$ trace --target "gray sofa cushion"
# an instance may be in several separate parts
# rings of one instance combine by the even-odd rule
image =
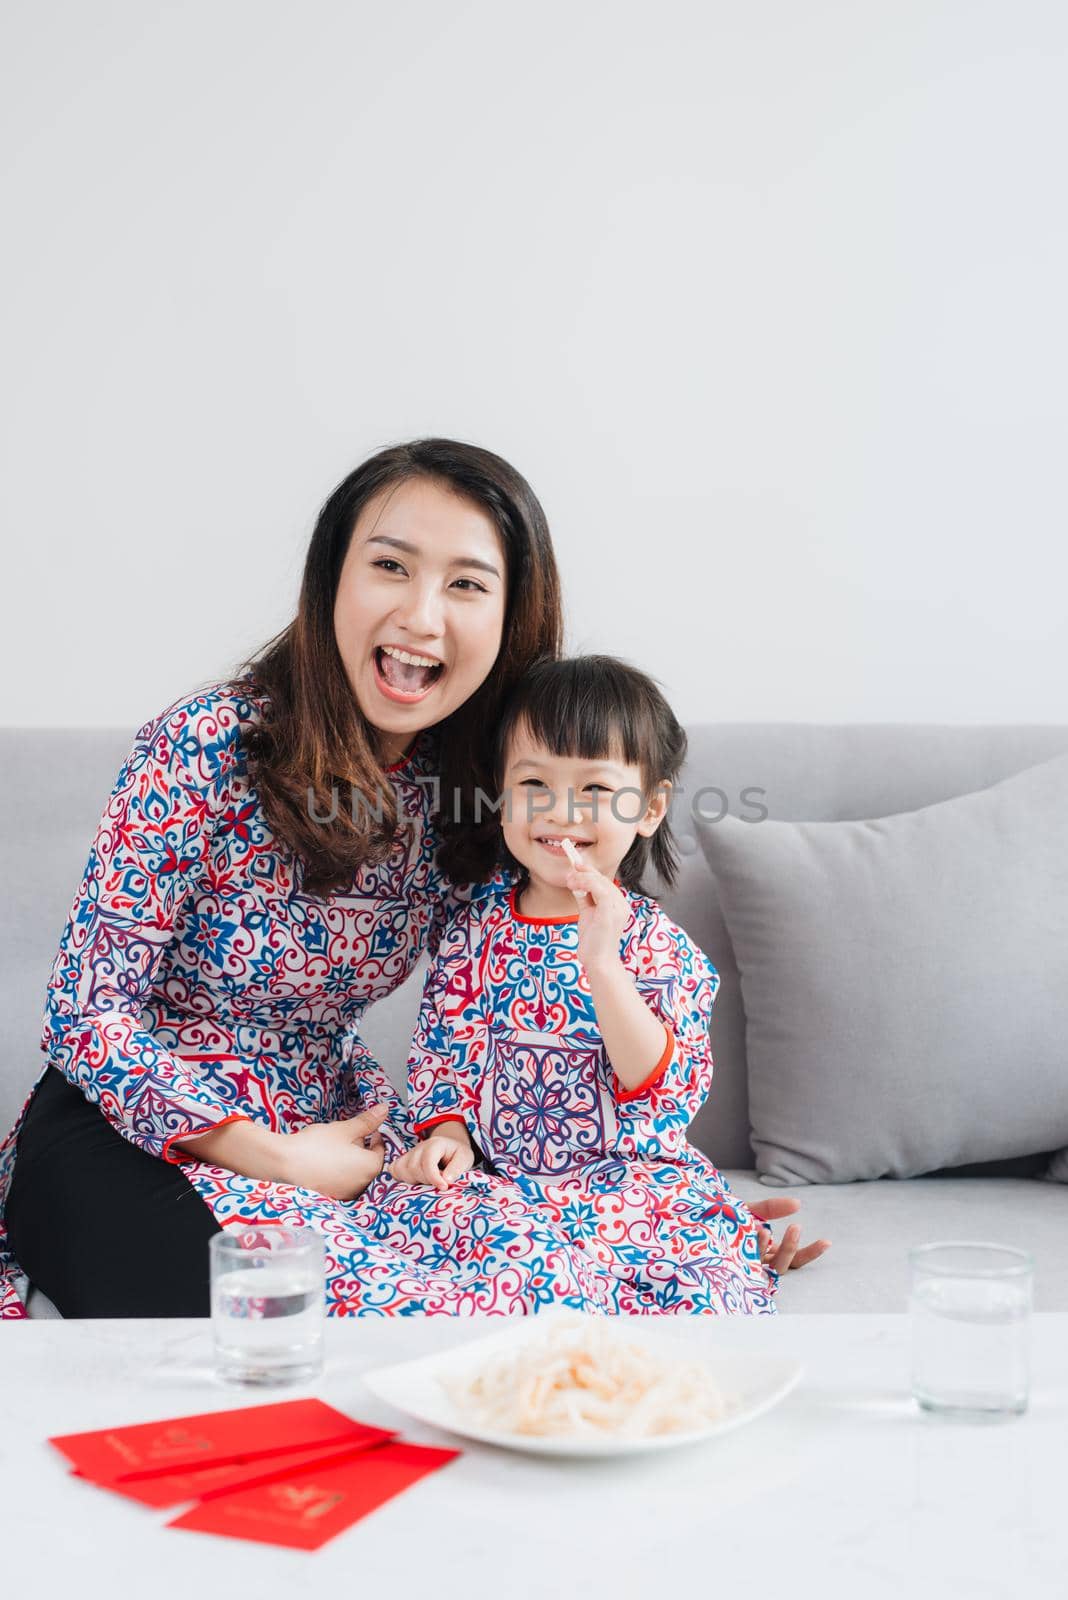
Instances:
[[[783,821],[845,821],[912,811],[991,786],[1034,765],[1068,753],[1068,728],[1031,726],[719,724],[689,726],[689,755],[671,815],[684,853],[682,872],[674,889],[653,880],[651,887],[669,914],[699,943],[719,972],[721,983],[713,1012],[711,1032],[715,1067],[712,1093],[693,1124],[690,1138],[722,1168],[751,1169],[755,1162],[750,1136],[744,1011],[737,964],[712,877],[698,843],[690,811],[700,791],[714,785],[736,816],[748,813],[742,794],[757,787],[772,819]],[[703,807],[716,815],[716,795],[706,795]]]
[[[813,1265],[787,1274],[780,1288],[779,1308],[783,1313],[856,1312],[904,1312],[908,1305],[908,1251],[917,1244],[967,1238],[1011,1245],[1030,1251],[1035,1262],[1035,1310],[1068,1312],[1068,1275],[1064,1242],[1068,1228],[1068,1187],[1013,1177],[960,1177],[940,1175],[899,1181],[890,1178],[858,1184],[803,1186],[774,1192],[795,1194],[802,1204],[798,1216],[805,1240],[826,1237],[832,1248]],[[759,1205],[766,1196],[753,1171],[724,1171],[736,1194]],[[775,1236],[780,1239],[790,1219],[773,1224]]]
[[[1068,757],[1060,757],[982,791],[902,815],[849,823],[697,822],[698,838],[716,881],[740,974],[746,1016],[750,1119],[758,1172],[766,1182],[810,1183],[909,1175],[1045,1150],[1068,1140]]]

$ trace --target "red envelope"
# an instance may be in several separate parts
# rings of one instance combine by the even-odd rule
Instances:
[[[213,1465],[164,1474],[155,1471],[146,1477],[133,1474],[117,1479],[100,1478],[74,1468],[70,1474],[91,1481],[96,1485],[150,1507],[161,1508],[174,1506],[193,1499],[206,1498],[235,1486],[243,1486],[311,1461],[337,1457],[338,1450],[319,1442],[296,1449],[281,1452],[274,1450],[259,1456],[244,1456],[229,1464]],[[365,1437],[355,1448],[370,1449],[394,1436],[393,1431],[368,1427],[363,1430]],[[354,1453],[352,1446],[345,1446],[346,1459]]]
[[[171,1522],[167,1526],[310,1550],[316,1549],[413,1483],[456,1458],[457,1450],[424,1447],[393,1441],[359,1453],[348,1451],[337,1458],[272,1474],[267,1481],[211,1496]]]
[[[363,1444],[376,1433],[319,1400],[305,1399],[175,1418],[124,1427],[53,1437],[50,1441],[71,1461],[80,1474],[100,1484],[119,1487],[160,1477],[243,1463],[314,1447],[325,1449],[345,1444]]]

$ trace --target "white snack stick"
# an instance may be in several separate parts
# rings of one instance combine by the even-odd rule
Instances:
[[[577,848],[571,839],[565,837],[561,841],[561,846],[572,867],[578,867],[580,863],[580,857]],[[580,906],[588,898],[585,891],[573,890],[572,894]]]

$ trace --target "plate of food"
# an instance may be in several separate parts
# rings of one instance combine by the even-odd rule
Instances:
[[[479,1442],[526,1452],[577,1457],[599,1457],[661,1450],[706,1440],[754,1420],[782,1400],[798,1383],[803,1369],[797,1361],[761,1352],[715,1349],[714,1338],[654,1338],[640,1320],[548,1313],[440,1354],[371,1370],[363,1379],[374,1395],[419,1421]]]

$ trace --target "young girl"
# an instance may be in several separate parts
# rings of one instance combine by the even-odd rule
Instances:
[[[666,809],[685,754],[685,735],[654,683],[613,657],[540,662],[524,679],[505,712],[498,738],[500,824],[496,836],[497,873],[488,892],[457,913],[446,931],[427,982],[409,1064],[410,1110],[421,1142],[392,1164],[395,1179],[439,1189],[472,1183],[514,1193],[619,1286],[613,1309],[664,1312],[772,1312],[779,1274],[761,1257],[767,1235],[708,1159],[686,1141],[686,1130],[709,1091],[713,1066],[707,1029],[719,978],[702,953],[640,887],[650,861],[669,885],[678,865]]]

